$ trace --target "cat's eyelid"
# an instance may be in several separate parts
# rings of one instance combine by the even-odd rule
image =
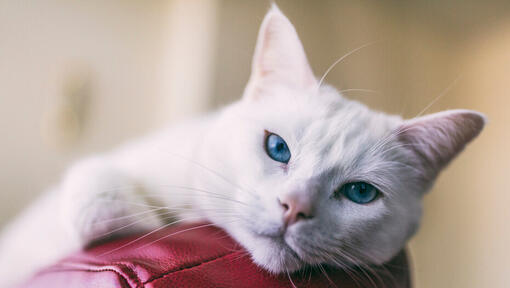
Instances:
[[[294,152],[293,141],[289,141],[289,139],[292,137],[288,137],[287,138],[288,134],[286,136],[284,131],[284,133],[276,132],[271,131],[273,130],[265,129],[264,127],[264,135],[263,140],[264,138],[264,145],[268,136],[269,136],[272,134],[278,136],[284,140],[289,150]]]

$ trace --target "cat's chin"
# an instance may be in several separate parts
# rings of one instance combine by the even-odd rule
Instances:
[[[253,260],[256,264],[273,273],[290,273],[302,269],[305,265],[296,252],[287,244],[283,238],[279,237],[257,236],[257,240],[253,242],[257,244],[249,248]]]
[[[228,229],[230,234],[247,250],[248,250],[254,263],[268,271],[275,274],[284,273],[290,273],[301,269],[307,264],[302,261],[298,255],[286,242],[282,236],[278,236],[262,235],[249,230],[238,227],[234,229]]]

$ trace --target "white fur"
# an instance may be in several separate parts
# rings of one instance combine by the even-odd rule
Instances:
[[[79,162],[70,169],[60,185],[6,230],[0,245],[0,281],[8,279],[13,283],[80,246],[117,229],[116,234],[153,229],[169,222],[165,217],[155,216],[156,212],[176,211],[174,216],[191,221],[206,219],[225,229],[249,251],[255,263],[272,272],[295,271],[307,265],[323,263],[339,266],[359,264],[383,263],[395,255],[415,232],[420,221],[422,196],[431,186],[437,174],[483,127],[484,118],[476,112],[461,110],[405,121],[399,117],[373,111],[359,103],[345,99],[330,86],[318,87],[294,28],[277,7],[273,6],[263,21],[253,63],[252,76],[242,99],[209,116],[144,138],[105,155],[99,155]],[[314,218],[302,220],[284,229],[282,220],[283,210],[276,198],[285,194],[292,194],[310,203]],[[384,196],[366,205],[356,204],[343,197],[332,197],[342,184],[355,181],[365,181],[377,187]],[[263,145],[266,130],[278,134],[286,140],[292,154],[288,165],[276,162],[267,156]],[[181,208],[177,210],[158,209],[151,218],[148,206]],[[21,257],[25,261],[17,263],[12,261]],[[107,221],[117,217],[124,217],[117,221]],[[134,226],[118,229],[135,222]],[[10,274],[22,270],[20,275]]]

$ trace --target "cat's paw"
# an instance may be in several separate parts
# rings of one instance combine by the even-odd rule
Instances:
[[[110,164],[106,158],[95,157],[79,162],[69,170],[60,186],[62,219],[67,230],[82,244],[86,244],[92,241],[117,235],[152,229],[161,225],[160,220],[155,214],[150,212],[153,208],[146,204],[140,192],[141,188],[134,181]]]

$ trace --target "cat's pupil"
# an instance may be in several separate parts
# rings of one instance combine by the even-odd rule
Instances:
[[[362,194],[366,193],[366,186],[363,182],[363,184],[360,184],[360,186],[359,193]]]

